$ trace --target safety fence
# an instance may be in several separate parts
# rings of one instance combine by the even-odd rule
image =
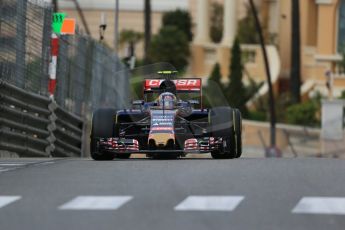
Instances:
[[[119,108],[128,103],[129,89],[128,71],[123,71],[125,67],[115,53],[105,45],[84,35],[77,28],[76,35],[65,35],[59,36],[59,50],[57,62],[57,89],[55,94],[56,102],[63,108],[80,116],[88,115],[97,108],[109,106]],[[0,79],[27,91],[48,97],[49,64],[51,57],[51,37],[52,5],[42,0],[0,0]]]
[[[110,49],[94,40],[84,36],[79,35],[71,36],[66,35],[59,37],[59,49],[57,69],[57,87],[55,96],[57,103],[67,110],[79,115],[89,114],[96,109],[102,107],[113,107],[117,109],[127,107],[129,100],[129,72],[119,58]]]
[[[51,20],[52,14],[52,10],[50,6],[42,1],[12,0],[0,0],[0,78],[17,86],[28,91],[46,95],[47,91],[48,77],[48,67],[50,55]]]
[[[13,152],[22,157],[52,157],[81,156],[82,150],[82,146],[83,130],[84,124],[82,119],[68,112],[60,107],[53,101],[46,97],[31,93],[0,80],[0,151],[6,151]]]
[[[0,0],[0,80],[1,84],[0,99],[0,151],[5,150],[23,156],[80,156],[82,146],[86,146],[87,141],[86,134],[88,128],[84,128],[88,123],[94,110],[102,107],[125,108],[129,101],[129,72],[114,52],[107,46],[83,34],[77,27],[76,35],[59,35],[59,49],[57,61],[55,100],[49,99],[48,94],[49,64],[51,60],[51,42],[52,32],[51,25],[53,12],[52,5],[43,0]]]

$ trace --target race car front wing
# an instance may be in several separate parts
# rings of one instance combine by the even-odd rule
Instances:
[[[208,153],[214,150],[222,148],[224,144],[223,142],[223,138],[205,137],[203,138],[193,138],[185,140],[183,149],[160,149],[152,150],[148,149],[146,150],[140,149],[138,140],[134,139],[116,138],[100,138],[97,145],[100,152],[101,151],[112,152],[117,154],[126,153],[136,153],[140,154],[141,153],[145,154],[150,153],[162,153],[166,152],[173,153]]]

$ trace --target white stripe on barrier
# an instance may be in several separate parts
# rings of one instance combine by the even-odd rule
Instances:
[[[50,61],[49,68],[49,78],[53,80],[56,79],[57,63],[57,56],[52,56],[51,63]]]

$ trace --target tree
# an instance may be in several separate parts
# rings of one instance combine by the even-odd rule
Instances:
[[[124,44],[129,44],[131,50],[133,50],[134,55],[135,53],[134,48],[135,50],[135,45],[143,38],[143,34],[142,33],[131,30],[130,30],[125,29],[121,31],[120,35],[120,39],[119,41],[121,46],[126,45]]]
[[[340,52],[341,56],[342,56],[342,60],[340,61],[339,62],[339,71],[343,73],[344,71],[345,73],[345,45],[343,45],[339,48]]]
[[[345,90],[344,89],[341,93],[341,97],[340,95],[339,99],[345,99]]]
[[[131,30],[125,29],[121,31],[120,38],[120,45],[123,45],[127,43],[137,43],[143,38],[143,34],[139,32],[138,32]]]
[[[245,104],[247,100],[246,89],[242,81],[243,75],[243,69],[241,57],[241,52],[239,40],[236,38],[233,45],[231,52],[231,61],[229,79],[229,83],[226,89],[226,95],[230,106],[236,108],[240,109],[241,112],[243,116],[247,116],[248,112],[246,107]]]
[[[220,67],[219,63],[216,63],[213,68],[212,72],[209,79],[208,80],[209,83],[212,82],[216,83],[220,85],[221,85],[221,78]]]
[[[153,37],[150,48],[150,57],[153,62],[167,62],[171,64],[179,70],[183,70],[187,66],[188,62],[188,58],[190,53],[189,50],[189,43],[187,38],[184,33],[174,26],[166,26],[161,28],[158,34]]]
[[[188,11],[177,9],[178,10],[168,12],[163,15],[163,27],[166,26],[175,26],[185,34],[188,39],[188,41],[192,41],[193,37],[192,30],[192,22],[191,17]]]
[[[224,10],[223,5],[216,2],[214,2],[213,4],[212,2],[211,15],[210,36],[212,41],[216,43],[218,43],[221,41],[223,34],[223,24]]]
[[[259,44],[260,42],[259,36],[256,30],[255,22],[255,18],[251,11],[251,9],[249,5],[247,5],[246,8],[246,17],[239,21],[238,34],[239,35],[237,35],[240,42],[240,43],[245,44]]]
[[[316,116],[317,113],[320,108],[318,106],[313,100],[306,102],[298,104],[295,104],[287,108],[285,116],[286,116],[286,122],[290,124],[294,124],[306,126],[316,126],[320,123]]]
[[[145,27],[144,31],[145,35],[144,34],[145,39],[144,44],[144,52],[145,50],[144,57],[145,63],[148,63],[149,59],[149,48],[151,41],[151,4],[150,0],[145,0],[144,15],[144,19]]]
[[[204,91],[205,97],[206,95],[205,100],[208,106],[214,107],[215,106],[222,106],[226,105],[226,101],[223,97],[224,93],[224,87],[221,81],[221,77],[220,66],[218,63],[216,63],[208,80],[208,82],[207,86]]]

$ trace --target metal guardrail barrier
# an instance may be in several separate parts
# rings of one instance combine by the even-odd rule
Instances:
[[[92,112],[101,107],[107,107],[124,108],[129,102],[129,73],[115,52],[105,45],[85,35],[77,29],[76,35],[59,35],[59,51],[57,63],[57,86],[55,95],[56,103],[47,98],[48,94],[49,64],[51,57],[51,22],[53,11],[52,4],[44,0],[0,0],[0,121],[0,157],[8,153],[16,153],[20,156],[81,156],[81,152],[87,152],[87,136],[83,121],[90,120]],[[77,117],[82,116],[83,120]]]
[[[0,81],[0,151],[3,150],[17,153],[20,157],[76,157],[81,156],[82,150],[82,139],[84,122],[81,118],[66,111],[60,107],[53,101],[43,96],[28,92],[3,81]]]

